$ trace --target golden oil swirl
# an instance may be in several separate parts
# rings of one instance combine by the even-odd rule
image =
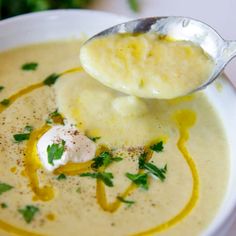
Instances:
[[[40,165],[36,159],[35,159],[35,155],[31,154],[34,153],[35,145],[34,141],[39,137],[41,133],[48,129],[45,125],[43,128],[33,132],[31,135],[31,140],[28,144],[26,150],[26,157],[25,162],[26,160],[25,173],[29,179],[30,185],[33,191],[39,199],[45,201],[50,200],[53,196],[53,192],[50,186],[44,186],[43,188],[39,188],[38,180],[36,172]],[[31,85],[26,88],[24,88],[11,96],[7,100],[10,102],[6,105],[0,104],[0,114],[10,107],[12,104],[20,98],[36,90],[45,86],[44,82],[39,82],[39,83]],[[22,236],[42,236],[44,235],[25,230],[0,220],[0,228],[5,231],[14,234]],[[83,68],[79,67],[64,71],[59,75],[62,76],[71,73],[77,72],[81,72]],[[32,156],[34,156],[34,158],[31,159]]]
[[[157,233],[166,230],[179,222],[189,214],[196,204],[199,196],[199,176],[194,162],[186,147],[186,143],[189,138],[189,129],[194,125],[196,118],[196,114],[189,110],[182,110],[177,112],[174,116],[179,132],[179,138],[177,145],[191,171],[193,183],[192,192],[189,200],[185,206],[176,216],[161,224],[145,231],[133,234],[136,236],[142,236]],[[47,131],[50,127],[45,124],[42,128],[32,132],[31,137],[27,145],[25,163],[25,173],[29,180],[31,188],[39,200],[47,201],[53,198],[53,190],[51,186],[45,186],[41,188],[39,186],[39,182],[36,171],[41,167],[37,157],[35,145],[42,134]],[[109,204],[106,197],[106,190],[104,184],[99,180],[97,180],[97,187],[96,191],[97,201],[103,210],[110,212],[114,212],[121,206],[121,202],[117,200]],[[65,173],[69,175],[76,175],[90,170],[91,162],[88,162],[80,164],[69,163],[66,165],[57,169],[54,173]],[[23,96],[46,85],[42,82],[41,82],[23,89],[8,98],[9,102],[8,106],[0,105],[0,114],[18,99]],[[0,220],[0,228],[10,233],[11,233],[23,236],[43,236],[39,234],[25,230],[19,228]],[[137,185],[131,184],[120,196],[124,198],[137,189]],[[81,71],[81,68],[73,68],[75,69],[67,70],[59,75]],[[150,154],[148,158],[152,158]]]

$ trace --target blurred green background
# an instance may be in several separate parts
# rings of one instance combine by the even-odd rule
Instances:
[[[71,8],[69,9],[78,8],[87,8],[92,1],[100,1],[98,0],[0,0],[0,19],[3,19],[9,17],[31,12],[39,11],[51,9],[62,9]],[[138,11],[138,0],[123,0],[126,1],[128,5],[129,4],[130,9],[134,11]]]

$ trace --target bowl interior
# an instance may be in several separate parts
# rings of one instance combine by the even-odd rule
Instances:
[[[127,18],[107,13],[84,10],[61,10],[57,11],[52,11],[30,14],[13,18],[0,22],[0,51],[6,50],[10,48],[21,46],[27,44],[56,40],[72,38],[77,38],[84,34],[91,36],[111,26],[128,20]],[[226,228],[225,225],[232,216],[236,203],[235,185],[236,181],[236,121],[236,91],[227,79],[225,77],[221,82],[223,85],[223,90],[220,92],[216,89],[214,85],[210,85],[205,91],[211,102],[217,111],[224,125],[230,147],[230,177],[227,191],[221,207],[212,223],[204,233],[204,235],[223,235]]]

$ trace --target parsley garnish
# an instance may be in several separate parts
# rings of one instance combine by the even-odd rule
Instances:
[[[10,100],[8,99],[3,99],[0,103],[0,104],[4,106],[8,106],[10,104]]]
[[[63,174],[60,174],[57,178],[57,180],[63,180],[67,179],[66,175],[62,173]]]
[[[30,136],[30,133],[23,133],[21,134],[17,134],[13,135],[15,141],[17,142],[21,142],[27,140],[29,140]]]
[[[54,84],[55,84],[55,83],[60,76],[59,74],[54,73],[50,75],[42,82],[46,85],[50,86]]]
[[[144,153],[140,155],[139,160],[139,169],[144,169],[146,170],[151,174],[158,178],[162,181],[164,181],[166,177],[165,175],[167,171],[167,166],[166,164],[164,168],[159,168],[153,164],[151,163],[146,162],[147,153]]]
[[[95,142],[101,138],[102,137],[87,137],[94,142]]]
[[[51,124],[53,123],[60,124],[64,124],[64,120],[62,116],[58,111],[58,110],[57,108],[54,112],[50,113],[48,119],[46,121],[47,124]]]
[[[144,169],[148,170],[149,172],[150,173],[161,180],[162,181],[164,181],[166,177],[165,175],[167,171],[167,166],[166,164],[164,168],[159,168],[153,164],[151,163],[145,163],[144,165]]]
[[[97,172],[93,173],[84,173],[79,176],[84,177],[89,177],[99,179],[103,181],[104,183],[105,184],[110,187],[113,187],[113,184],[112,179],[114,178],[112,173],[108,172]]]
[[[5,183],[0,183],[0,195],[3,194],[3,193],[8,191],[12,189],[13,187],[12,186]]]
[[[0,93],[5,87],[4,86],[0,86]]]
[[[13,135],[14,140],[17,142],[21,142],[27,140],[29,140],[31,132],[33,131],[33,127],[28,125],[26,127],[25,125],[24,132],[25,133],[21,133]]]
[[[129,4],[131,10],[135,12],[138,12],[139,11],[139,7],[138,0],[128,0],[128,4]]]
[[[5,203],[1,203],[1,208],[4,209],[8,207],[9,206]]]
[[[36,207],[32,205],[27,205],[26,207],[18,210],[19,213],[22,214],[22,215],[27,223],[30,223],[33,219],[36,213],[39,212],[39,208]]]
[[[25,125],[24,132],[29,132],[29,133],[33,131],[33,126],[27,125],[26,127]]]
[[[128,204],[126,205],[130,206],[135,203],[135,201],[127,200],[120,196],[118,196],[117,199],[122,202]]]
[[[139,169],[144,169],[144,164],[146,163],[147,153],[145,152],[140,155],[138,165],[139,163]]]
[[[54,143],[51,145],[50,145],[47,147],[48,161],[49,164],[54,165],[53,161],[56,160],[62,159],[61,158],[64,152],[65,148],[65,141],[63,140],[60,141],[62,142],[58,144]]]
[[[57,109],[48,115],[51,117],[54,117],[62,115],[58,112],[58,109]]]
[[[101,153],[98,156],[93,159],[93,162],[91,166],[93,169],[97,169],[102,166],[106,167],[112,163],[113,162],[118,162],[122,160],[122,158],[118,157],[113,157],[111,153],[106,151]]]
[[[157,143],[150,146],[150,149],[156,152],[162,152],[163,150],[163,141],[161,141]]]
[[[21,69],[27,71],[35,71],[37,69],[38,65],[38,63],[32,62],[30,63],[26,63],[23,65],[22,65]]]
[[[136,174],[126,173],[126,177],[128,177],[132,182],[146,190],[148,189],[148,174],[146,173],[140,173]]]

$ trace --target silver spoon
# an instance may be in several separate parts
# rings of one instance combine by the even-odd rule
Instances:
[[[177,40],[183,40],[190,41],[198,45],[206,52],[211,56],[215,63],[215,66],[210,76],[203,85],[195,89],[191,92],[194,92],[204,88],[215,80],[220,74],[232,58],[236,56],[236,41],[228,41],[223,39],[213,28],[206,24],[200,21],[193,19],[185,17],[180,17],[170,16],[168,17],[154,17],[139,19],[123,23],[116,25],[97,34],[89,39],[85,43],[98,37],[103,36],[114,34],[131,33],[141,33],[154,32],[158,33],[162,35],[166,35]]]

